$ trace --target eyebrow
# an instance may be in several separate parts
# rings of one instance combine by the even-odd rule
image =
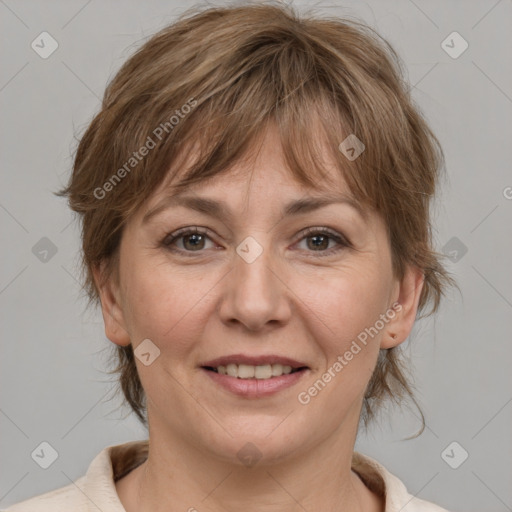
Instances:
[[[147,212],[143,218],[142,223],[145,224],[152,218],[163,211],[174,206],[181,206],[224,220],[234,219],[235,215],[224,203],[210,198],[186,195],[175,195],[173,196],[167,196],[152,209]],[[308,213],[333,204],[346,204],[353,208],[364,220],[367,220],[367,212],[358,201],[351,197],[344,194],[329,194],[318,197],[308,197],[292,201],[285,205],[282,211],[282,216],[296,216]]]

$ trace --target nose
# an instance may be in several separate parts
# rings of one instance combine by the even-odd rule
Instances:
[[[265,248],[255,259],[245,257],[243,250],[234,253],[232,270],[226,277],[226,286],[219,311],[222,321],[229,324],[238,323],[243,325],[248,331],[263,331],[267,328],[274,328],[278,325],[283,325],[289,320],[291,313],[290,296],[291,292],[286,285],[286,280],[283,271],[270,250]],[[248,254],[255,249],[253,245]]]

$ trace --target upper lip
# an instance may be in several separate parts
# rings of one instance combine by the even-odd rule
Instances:
[[[224,356],[204,362],[199,366],[206,367],[210,367],[215,368],[219,366],[226,366],[229,364],[244,364],[254,366],[278,364],[291,366],[294,369],[308,366],[304,363],[287,357],[272,354],[268,355],[252,356],[241,354],[234,354],[232,355]]]

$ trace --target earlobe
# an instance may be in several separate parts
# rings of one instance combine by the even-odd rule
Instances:
[[[389,349],[397,346],[406,340],[411,331],[415,321],[420,298],[424,283],[424,274],[422,270],[416,267],[408,266],[402,280],[399,284],[398,292],[394,303],[399,305],[395,309],[396,312],[394,317],[386,326],[381,342],[381,349]]]
[[[105,334],[108,339],[114,343],[121,346],[126,346],[130,344],[130,338],[125,326],[125,321],[123,311],[119,299],[116,286],[112,277],[105,274],[106,270],[106,266],[103,261],[100,266],[93,269],[94,280],[100,296],[102,313],[105,327]]]

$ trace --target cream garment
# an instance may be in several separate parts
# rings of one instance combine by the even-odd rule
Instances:
[[[106,447],[93,459],[85,475],[77,479],[73,484],[33,497],[4,509],[0,512],[99,512],[126,512],[116,492],[115,482],[146,460],[148,452],[148,441],[135,441],[127,443]],[[386,496],[385,512],[448,512],[447,510],[429,502],[416,498],[408,493],[403,483],[376,461],[355,451],[352,463],[352,468],[372,491]]]

